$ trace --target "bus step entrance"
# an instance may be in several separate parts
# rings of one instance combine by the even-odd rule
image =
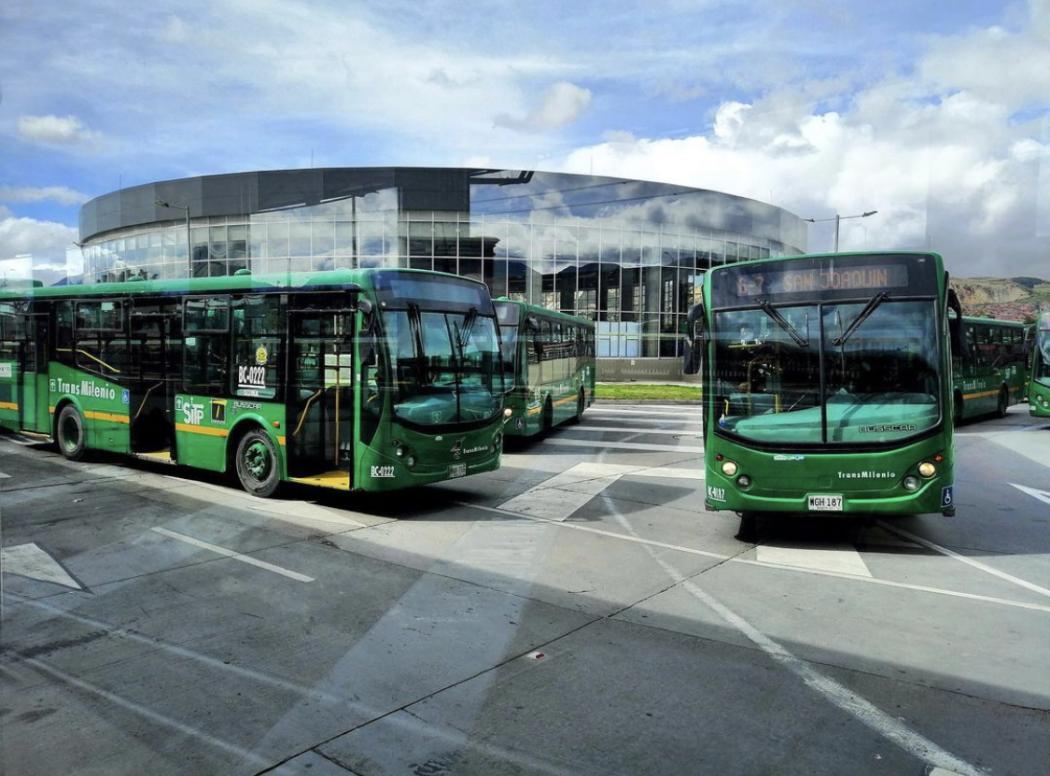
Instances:
[[[305,476],[291,477],[291,481],[316,487],[321,487],[342,490],[350,490],[350,481],[349,472],[345,469],[337,469],[317,474]]]
[[[135,457],[145,460],[162,463],[171,464],[175,463],[172,456],[170,448],[156,451],[142,452],[134,453]]]

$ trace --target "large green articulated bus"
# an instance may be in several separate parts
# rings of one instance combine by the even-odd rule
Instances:
[[[502,335],[503,367],[509,390],[506,400],[508,418],[505,428],[507,435],[526,436],[546,432],[559,423],[578,421],[594,399],[595,379],[595,327],[591,321],[521,302],[500,299],[494,302]]]
[[[386,491],[497,469],[501,456],[504,390],[495,311],[484,284],[453,276],[412,270],[362,269],[345,271],[100,284],[0,292],[0,427],[53,439],[64,456],[77,460],[89,449],[126,453],[213,471],[234,473],[248,492],[267,497],[285,480],[344,490]]]
[[[957,348],[960,330],[947,318],[949,304],[958,312],[958,301],[949,290],[941,256],[931,253],[862,253],[787,257],[716,267],[706,274],[702,302],[689,313],[693,329],[685,359],[686,373],[702,371],[707,510],[735,510],[743,516],[742,532],[751,533],[756,513],[954,514],[952,392],[949,326]]]
[[[1030,375],[1028,383],[1028,398],[1030,414],[1037,417],[1050,417],[1050,312],[1043,312],[1036,323],[1034,346],[1032,350],[1032,362]]]
[[[1004,417],[1009,407],[1023,398],[1027,372],[1027,325],[1017,322],[971,317],[962,317],[963,349],[953,360],[953,401],[955,422],[988,415]]]

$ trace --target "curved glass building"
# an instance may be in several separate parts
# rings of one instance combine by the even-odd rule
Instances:
[[[168,278],[229,275],[242,268],[261,273],[363,266],[398,266],[440,270],[484,280],[495,297],[505,295],[596,320],[600,356],[607,359],[674,358],[700,275],[712,265],[806,251],[804,223],[796,215],[769,204],[713,191],[628,179],[518,170],[387,167],[289,170],[214,175],[160,182],[122,189],[90,200],[81,209],[79,223],[86,283],[137,277]]]

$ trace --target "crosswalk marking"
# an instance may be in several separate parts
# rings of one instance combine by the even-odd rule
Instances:
[[[637,409],[613,408],[603,407],[599,409],[587,411],[587,416],[595,415],[612,414],[646,415],[664,417],[699,417],[699,411],[698,407],[688,405],[684,405],[680,408],[673,408],[669,407],[649,409]]]
[[[1014,483],[1009,483],[1015,488],[1045,503],[1050,504],[1050,491],[1039,490]]]
[[[828,571],[866,577],[873,577],[856,548],[851,545],[841,544],[822,546],[798,546],[771,544],[759,544],[756,548],[756,560],[763,563],[821,571]]]
[[[603,432],[654,435],[687,436],[699,437],[699,427],[694,433],[687,430],[675,429],[633,428],[623,427],[608,427],[589,425],[579,425],[577,426],[569,426],[559,430],[559,433],[570,432],[576,432],[599,433]]]

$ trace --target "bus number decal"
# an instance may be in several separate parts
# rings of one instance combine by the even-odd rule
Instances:
[[[711,500],[724,502],[726,501],[724,488],[708,485],[707,488],[707,495]]]
[[[266,389],[266,371],[265,366],[238,366],[238,389],[245,392],[251,392],[251,395],[255,395]]]
[[[370,471],[370,476],[373,478],[395,478],[394,467],[391,465],[382,466],[372,465]]]

